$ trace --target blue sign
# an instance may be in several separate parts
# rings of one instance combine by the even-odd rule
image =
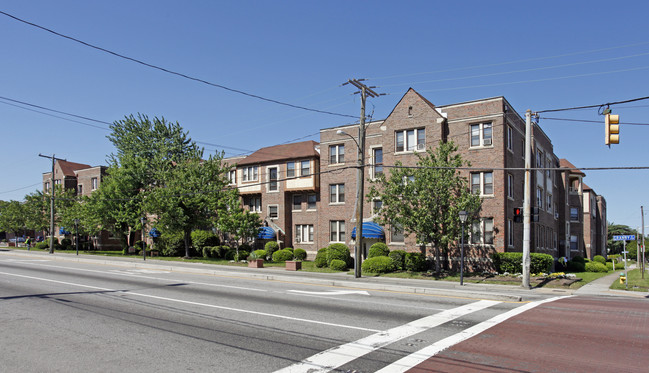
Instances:
[[[636,240],[636,236],[634,235],[614,235],[613,237],[613,241],[632,241]]]

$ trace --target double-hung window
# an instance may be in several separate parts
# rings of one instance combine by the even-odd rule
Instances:
[[[329,148],[329,157],[330,155],[329,162],[331,164],[340,164],[344,163],[344,155],[345,151],[343,143],[338,145],[330,145]]]
[[[297,210],[301,210],[302,206],[302,195],[298,195],[293,195],[293,205],[292,210],[297,211]]]
[[[98,187],[98,178],[94,177],[92,178],[91,179],[91,190],[96,190]],[[59,181],[60,184],[60,180],[56,180]]]
[[[417,150],[420,151],[425,150],[425,128],[418,128],[420,129],[415,129],[399,131],[395,132],[395,152],[413,151]]]
[[[268,191],[278,191],[278,169],[277,167],[273,167],[268,169],[268,176],[269,182],[268,187]]]
[[[345,242],[345,221],[330,221],[330,241],[333,242]]]
[[[508,150],[513,152],[513,130],[511,126],[508,126],[507,129],[507,148]]]
[[[228,178],[229,184],[234,185],[237,183],[236,176],[236,169],[235,169],[228,171]]]
[[[513,220],[509,219],[507,221],[507,235],[508,247],[513,247],[514,245],[514,227]]]
[[[570,210],[570,220],[573,221],[579,221],[579,209],[576,207],[571,207]]]
[[[492,123],[480,123],[471,125],[471,147],[490,146],[492,145]]]
[[[383,173],[383,152],[382,148],[375,148],[372,150],[373,166],[373,176],[376,177],[381,174]]]
[[[314,234],[314,226],[312,225],[296,225],[295,235],[295,239],[297,243],[311,243],[313,242]]]
[[[507,174],[507,196],[512,199],[514,198],[514,178],[512,174]]]
[[[287,162],[287,166],[286,177],[288,178],[292,178],[296,176],[295,171],[295,162],[293,161],[289,161],[291,162]]]
[[[269,216],[268,214],[269,218],[274,219],[278,219],[279,216],[278,205],[270,205],[268,206],[269,212],[268,210]]]
[[[300,172],[300,176],[302,177],[309,176],[310,174],[310,161],[308,160],[304,160],[300,162],[300,168],[301,166]]]
[[[494,236],[493,233],[493,218],[483,218],[478,221],[473,222],[472,226],[471,237],[471,243],[481,245],[492,245]]]
[[[249,209],[252,212],[261,212],[261,197],[257,196],[252,196],[254,197],[249,197],[248,203]]]
[[[242,170],[242,179],[244,182],[249,181],[257,181],[258,179],[258,166],[250,166],[248,167],[244,167]]]
[[[315,194],[308,194],[307,197],[307,210],[315,210],[317,206],[317,195]]]
[[[395,223],[391,226],[390,230],[391,238],[391,243],[404,243],[405,241],[405,237],[403,228],[399,225]]]
[[[493,172],[477,172],[475,173],[471,173],[471,193],[487,196],[494,194],[493,183]]]
[[[344,203],[345,201],[345,197],[344,184],[330,184],[330,203]]]

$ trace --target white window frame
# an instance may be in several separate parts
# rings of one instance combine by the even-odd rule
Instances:
[[[329,164],[331,165],[344,164],[345,150],[344,144],[338,144],[334,145],[330,145],[329,148]]]
[[[512,127],[508,125],[507,128],[507,149],[511,152],[513,153],[513,129]],[[493,137],[493,132],[492,135]]]
[[[405,233],[403,229],[396,224],[392,224],[390,227],[390,243],[393,244],[401,244],[401,245],[405,244]]]
[[[259,166],[248,166],[242,168],[242,181],[245,182],[249,182],[258,181],[259,177],[258,174]]]
[[[494,245],[494,218],[481,218],[477,221],[474,221],[471,226],[470,235],[470,243],[474,245]],[[491,242],[486,242],[485,237],[488,232],[491,233]],[[487,227],[490,223],[491,227],[491,231],[487,231]],[[478,233],[478,235],[475,234]]]
[[[270,204],[272,205],[268,205],[268,216],[271,220],[275,220],[279,219],[279,205],[275,204]],[[273,210],[275,210],[276,217],[273,217]]]
[[[261,197],[259,196],[250,196],[248,200],[248,203],[249,211],[259,213],[262,211],[261,204]]]
[[[553,195],[549,193],[546,193],[546,207],[547,211],[551,214],[553,213]]]
[[[384,163],[383,161],[384,155],[382,146],[371,147],[372,165],[372,178],[376,178],[377,176],[378,175],[383,173],[383,167]],[[377,150],[381,150],[381,159],[380,163],[377,163],[377,158],[376,154]],[[377,171],[377,168],[380,168],[380,171]]]
[[[337,184],[330,184],[329,187],[329,203],[333,205],[334,204],[344,204],[345,202],[345,185],[344,183],[341,183]],[[335,200],[331,197],[335,195]],[[341,186],[342,188],[342,194],[341,191]],[[342,202],[341,199],[341,194],[342,196]]]
[[[475,172],[470,174],[470,184],[471,192],[474,193],[474,185],[478,185],[478,184],[474,184],[474,175],[478,175],[479,179],[479,195],[483,197],[494,196],[494,176],[493,171],[484,171],[480,172]],[[491,175],[491,193],[485,193],[485,186],[488,185],[485,181],[487,173]]]
[[[570,239],[569,244],[570,251],[578,251],[579,249],[579,237],[576,235],[570,235]],[[573,244],[573,242],[575,246],[573,249]]]
[[[471,124],[469,133],[470,137],[470,141],[469,143],[471,148],[486,147],[493,147],[493,124],[490,122],[483,122],[481,123]],[[478,144],[474,144],[474,137],[477,135]],[[489,136],[484,135],[488,129]]]
[[[345,242],[346,237],[346,229],[344,220],[330,220],[329,229],[330,230],[329,234],[330,242]]]
[[[544,192],[542,188],[541,187],[537,187],[536,192],[536,201],[535,206],[539,208],[540,210],[543,209],[544,209],[545,204],[544,197],[543,199]]]
[[[377,215],[380,210],[383,207],[376,208],[377,203],[381,204],[382,207],[382,201],[383,200],[377,199],[373,199],[371,206],[371,211],[372,215]]]
[[[314,243],[314,225],[310,224],[298,224],[295,226],[296,230],[295,237],[296,243]]]
[[[98,178],[96,177],[92,177],[91,180],[91,190],[93,190],[93,191],[98,189]]]
[[[410,129],[395,131],[395,153],[409,153],[421,151],[425,151],[426,143],[425,128],[414,128]],[[402,137],[403,141],[402,149],[399,151],[397,138],[398,139],[399,133]],[[419,138],[422,133],[423,138]],[[412,135],[409,133],[412,132]]]
[[[294,161],[290,161],[286,163],[287,167],[286,176],[288,178],[294,178],[296,175],[296,162]],[[292,168],[291,166],[292,164]]]
[[[237,183],[237,170],[235,169],[228,171],[228,180],[230,185],[236,185]]]
[[[514,245],[514,224],[512,219],[507,219],[507,231],[508,247],[513,249]]]
[[[300,162],[300,177],[306,177],[311,175],[311,164],[310,160],[303,160],[301,161]],[[306,163],[307,167],[303,167]],[[306,172],[303,171],[306,170]]]

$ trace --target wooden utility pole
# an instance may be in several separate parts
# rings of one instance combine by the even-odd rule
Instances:
[[[54,249],[54,232],[55,198],[54,176],[55,168],[55,161],[60,160],[65,161],[65,159],[56,158],[54,154],[50,156],[39,154],[39,157],[48,158],[52,160],[51,172],[50,185],[51,189],[50,204],[50,236],[49,253],[53,255]]]

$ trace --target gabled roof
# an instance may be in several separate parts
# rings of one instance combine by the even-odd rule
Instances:
[[[578,169],[571,163],[566,159],[560,159],[560,167],[564,168],[568,168],[571,169],[571,173],[579,174],[583,176],[586,176],[585,173]]]
[[[412,88],[409,88],[399,101],[394,107],[386,119],[387,120],[401,103],[408,94],[413,93],[441,117],[445,117],[436,107],[435,105]]]
[[[83,169],[92,168],[90,165],[77,163],[61,160],[57,160],[56,162],[65,176],[75,176],[75,171]]]
[[[310,158],[319,158],[320,154],[316,149],[318,143],[314,141],[305,141],[303,142],[271,146],[259,149],[244,159],[237,162],[237,165],[245,165],[266,163],[276,161],[282,161],[291,159]]]

